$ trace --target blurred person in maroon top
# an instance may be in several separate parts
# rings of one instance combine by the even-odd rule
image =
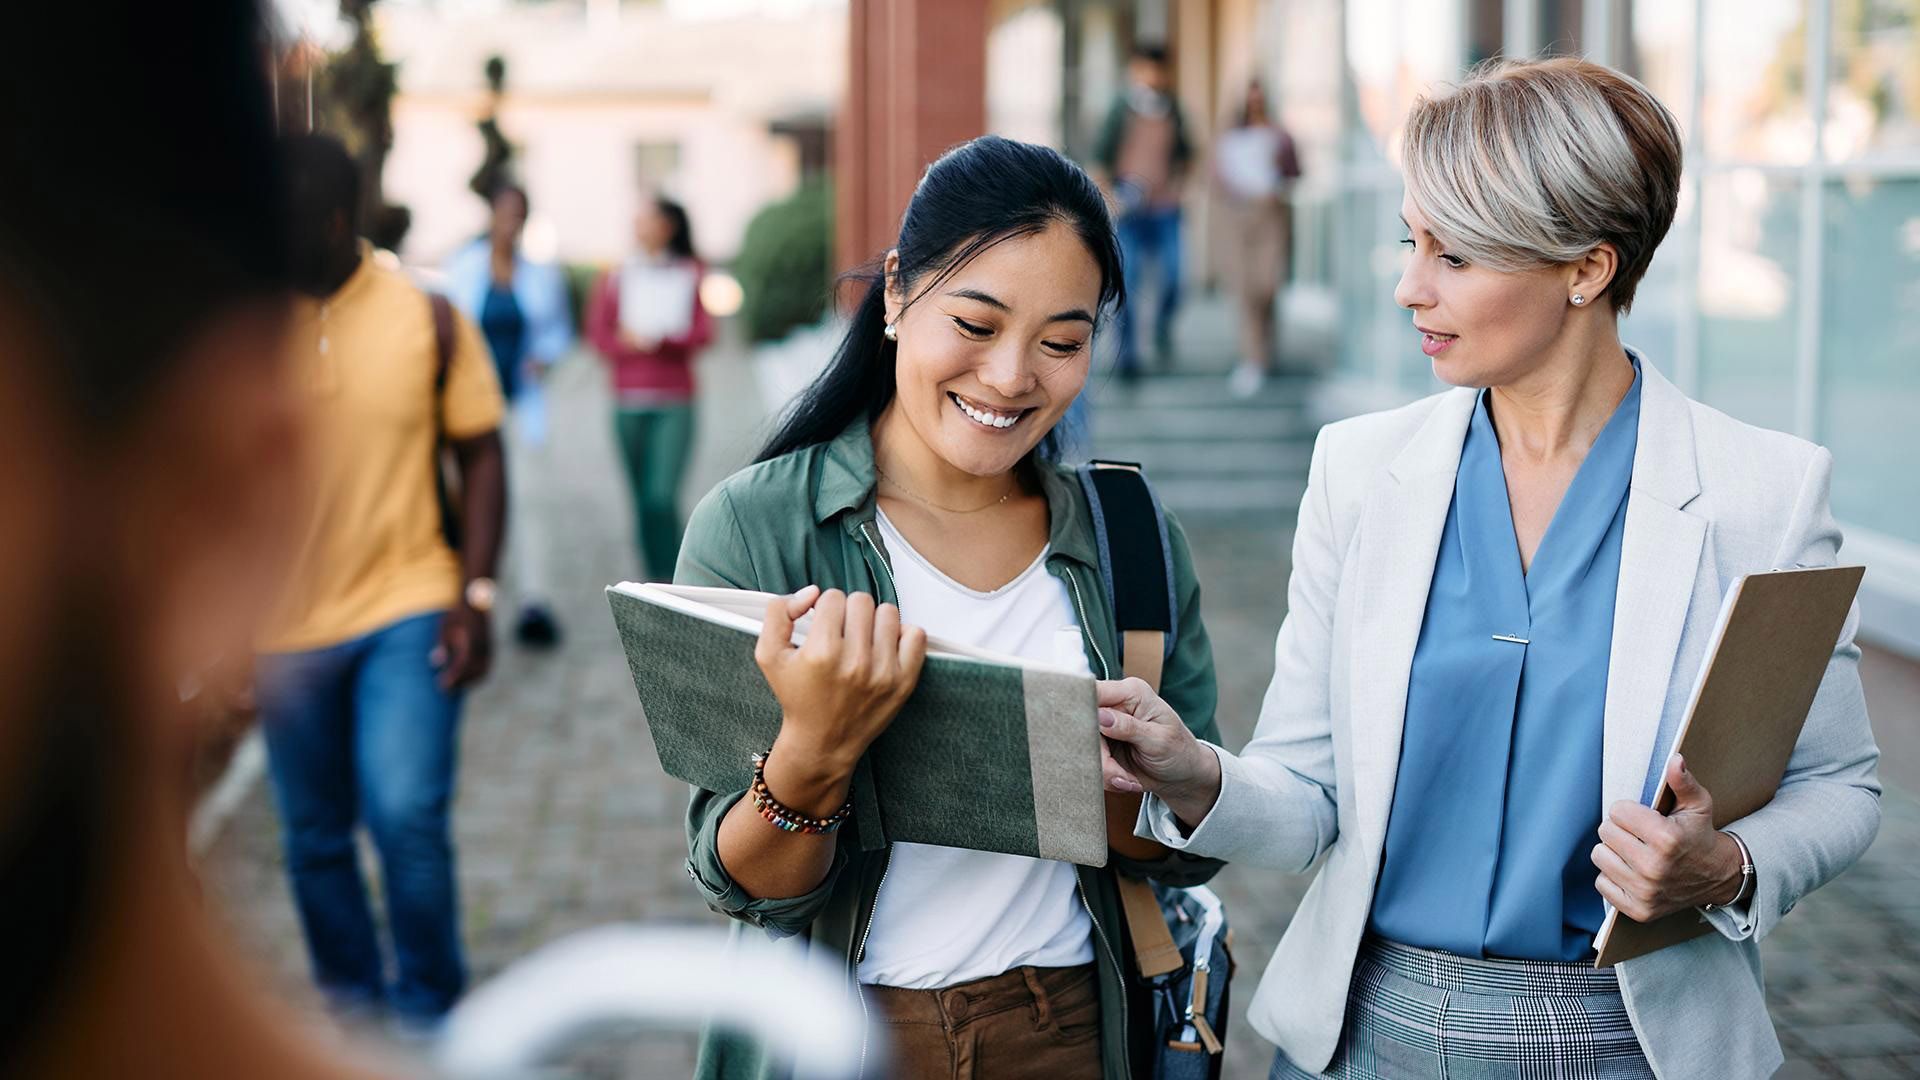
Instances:
[[[683,207],[667,198],[651,197],[645,200],[635,222],[636,250],[602,277],[594,289],[586,320],[586,336],[608,362],[615,397],[615,431],[629,481],[635,516],[635,531],[647,578],[665,581],[673,576],[684,525],[678,499],[694,439],[695,359],[712,338],[712,322],[698,295],[704,268],[695,254],[689,219]]]

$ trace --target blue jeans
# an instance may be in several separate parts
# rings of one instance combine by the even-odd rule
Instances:
[[[336,647],[260,656],[255,681],[272,780],[282,820],[287,864],[316,982],[336,1009],[353,1010],[388,1008],[403,1022],[430,1025],[448,1010],[466,985],[449,821],[461,697],[441,691],[430,655],[437,643],[440,612],[405,619]],[[389,988],[353,838],[359,821],[368,827],[381,860],[397,979]]]
[[[1175,207],[1142,208],[1124,215],[1116,222],[1128,300],[1119,313],[1120,344],[1115,363],[1116,370],[1131,372],[1139,370],[1138,329],[1134,312],[1136,303],[1143,298],[1149,263],[1157,263],[1160,271],[1159,308],[1155,323],[1156,335],[1163,343],[1167,340],[1178,304],[1181,284],[1181,211]]]

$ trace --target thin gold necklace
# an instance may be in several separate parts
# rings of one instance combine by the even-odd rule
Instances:
[[[913,500],[933,509],[952,514],[969,514],[978,513],[1006,503],[1018,488],[1018,477],[1011,477],[1009,486],[1006,492],[996,500],[981,506],[967,509],[957,509],[941,505],[925,498],[890,476],[875,463],[876,472],[882,480],[890,484]]]

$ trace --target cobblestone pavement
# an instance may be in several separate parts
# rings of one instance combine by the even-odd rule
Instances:
[[[577,360],[555,373],[557,468],[539,493],[558,529],[560,606],[568,637],[558,653],[534,654],[503,646],[495,676],[471,698],[466,714],[456,826],[466,935],[476,980],[568,931],[611,922],[643,920],[716,921],[696,899],[681,868],[683,788],[659,774],[600,590],[634,571],[624,497],[607,429],[607,405],[595,364]],[[1765,946],[1769,999],[1790,1059],[1784,1077],[1920,1077],[1920,803],[1890,792],[1880,839],[1862,863],[1800,905]],[[1224,475],[1164,476],[1203,451],[1146,448],[1163,485],[1199,493],[1165,492],[1184,512],[1205,587],[1205,611],[1221,676],[1221,723],[1229,746],[1247,738],[1271,669],[1271,642],[1282,615],[1292,499],[1259,485],[1301,482],[1305,459],[1287,448],[1299,444],[1298,386],[1281,386],[1234,423],[1271,424],[1278,467],[1263,480],[1227,453]],[[264,789],[244,799],[204,861],[210,892],[286,993],[309,1003],[303,953],[283,877],[275,815]],[[703,489],[749,456],[760,413],[749,365],[718,349],[705,364],[700,440],[690,490]],[[1243,1009],[1308,878],[1235,866],[1216,879],[1235,925],[1239,959],[1237,1003]],[[684,1077],[691,1067],[691,1038],[682,1033],[615,1032],[556,1066],[558,1076]],[[1213,380],[1183,379],[1129,403],[1113,388],[1103,389],[1102,442],[1122,442],[1129,410],[1167,406],[1211,416],[1233,408]],[[1225,1073],[1232,1080],[1264,1078],[1273,1051],[1239,1016],[1232,1021]],[[1189,444],[1212,426],[1180,419],[1171,426]]]

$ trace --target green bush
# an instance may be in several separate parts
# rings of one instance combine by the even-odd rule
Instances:
[[[822,182],[806,185],[786,199],[763,207],[748,224],[733,270],[744,291],[740,320],[750,341],[759,342],[780,339],[797,327],[812,325],[824,314],[831,290],[832,202],[831,188]]]

